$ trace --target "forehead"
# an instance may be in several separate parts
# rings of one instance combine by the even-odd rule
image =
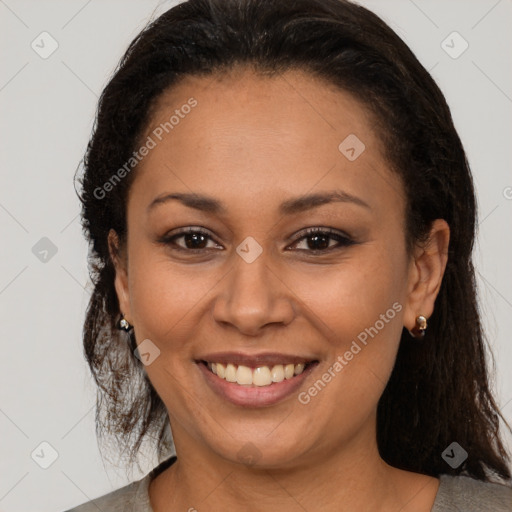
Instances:
[[[241,203],[254,197],[295,196],[311,192],[342,187],[348,193],[370,196],[395,194],[398,198],[402,194],[401,185],[396,175],[390,171],[384,159],[372,114],[351,95],[318,78],[303,72],[294,70],[275,76],[263,76],[247,69],[238,69],[222,75],[188,77],[161,95],[154,107],[142,140],[153,139],[154,146],[137,167],[135,183],[140,182],[148,196],[176,189],[183,191],[202,191],[221,198],[237,198]]]

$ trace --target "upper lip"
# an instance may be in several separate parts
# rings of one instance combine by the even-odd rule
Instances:
[[[265,366],[269,366],[281,364],[295,364],[312,362],[318,360],[313,357],[295,355],[272,352],[267,352],[255,354],[247,354],[240,352],[217,352],[203,355],[197,358],[196,361],[205,361],[211,363],[216,363],[227,364],[229,363],[251,367]]]

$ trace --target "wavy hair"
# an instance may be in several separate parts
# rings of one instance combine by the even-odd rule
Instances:
[[[172,444],[168,413],[139,360],[134,355],[135,339],[115,329],[120,312],[114,285],[115,271],[109,252],[107,238],[109,230],[114,228],[123,244],[126,234],[126,199],[137,166],[104,197],[98,191],[133,155],[159,96],[187,76],[214,76],[239,66],[249,66],[267,76],[290,70],[303,70],[353,95],[373,113],[386,160],[402,181],[407,198],[406,229],[407,250],[425,238],[434,219],[446,219],[451,229],[448,263],[424,341],[414,343],[404,328],[394,369],[377,407],[377,439],[381,457],[392,466],[433,476],[462,473],[486,481],[491,473],[506,480],[510,479],[509,457],[500,438],[500,417],[510,430],[494,399],[490,387],[486,346],[480,319],[472,254],[476,225],[476,204],[473,182],[466,156],[443,94],[413,53],[391,28],[369,10],[346,0],[187,0],[169,10],[150,23],[131,43],[100,97],[94,128],[83,161],[83,174],[79,176],[82,226],[90,247],[89,267],[94,289],[87,309],[83,332],[84,353],[98,388],[96,422],[97,436],[111,435],[133,463],[144,440],[149,439],[161,459],[170,455]],[[440,455],[455,440],[468,452],[468,458],[458,468],[450,468]]]

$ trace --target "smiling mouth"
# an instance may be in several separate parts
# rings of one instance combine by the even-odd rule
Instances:
[[[200,363],[207,367],[209,371],[225,381],[237,384],[241,386],[264,387],[271,386],[272,384],[279,383],[285,380],[289,380],[301,374],[308,368],[318,363],[317,360],[293,364],[278,364],[271,366],[260,366],[253,368],[243,365],[218,363],[201,360]]]

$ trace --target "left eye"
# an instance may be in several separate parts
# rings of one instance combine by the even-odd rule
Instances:
[[[315,253],[325,252],[354,244],[355,242],[345,235],[332,229],[320,228],[309,228],[292,243],[292,247],[298,245],[302,241],[306,242],[307,248],[298,250]],[[208,249],[221,248],[212,238],[208,232],[198,228],[188,228],[185,230],[170,236],[165,236],[158,241],[166,245],[171,245],[175,249],[179,251],[192,252],[200,252]],[[185,246],[175,243],[178,239],[183,239]],[[212,241],[215,247],[207,247],[208,241]],[[333,240],[337,242],[337,245],[331,246]]]
[[[306,249],[300,249],[309,252],[325,252],[342,247],[354,244],[354,241],[345,235],[331,229],[319,228],[310,228],[305,231],[305,234],[296,240],[293,245],[294,245],[303,240],[305,241],[308,248]],[[335,240],[339,243],[333,247],[329,245],[329,241]]]

